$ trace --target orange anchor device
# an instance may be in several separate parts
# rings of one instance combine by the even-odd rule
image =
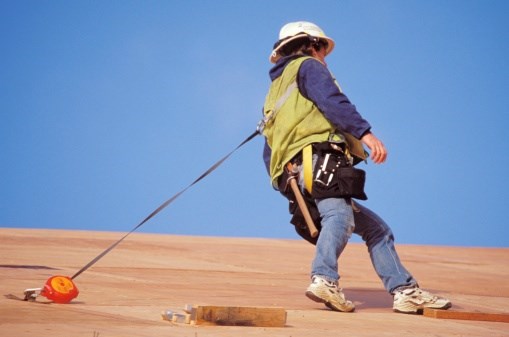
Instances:
[[[68,303],[72,300],[77,297],[79,293],[78,289],[70,277],[57,275],[49,278],[43,288],[38,288],[26,289],[24,293],[25,295],[25,300],[35,300],[39,294],[56,303],[64,304]]]

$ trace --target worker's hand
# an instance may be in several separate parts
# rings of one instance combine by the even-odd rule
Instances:
[[[368,131],[360,140],[368,147],[371,152],[371,158],[374,163],[379,164],[384,163],[387,157],[387,151],[383,143],[372,133]]]

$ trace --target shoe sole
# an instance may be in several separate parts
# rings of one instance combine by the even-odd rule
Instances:
[[[422,315],[424,310],[424,308],[418,308],[414,310],[410,310],[406,311],[393,308],[393,311],[398,313],[409,314]],[[448,302],[450,303],[448,303],[442,307],[434,307],[436,308],[430,307],[424,307],[427,308],[439,310],[446,310],[452,307],[452,303]]]
[[[330,309],[334,311],[345,312],[352,312],[356,309],[354,307],[351,311],[341,309],[333,305],[328,301],[316,295],[311,291],[306,291],[305,295],[310,299],[318,303],[323,303]]]

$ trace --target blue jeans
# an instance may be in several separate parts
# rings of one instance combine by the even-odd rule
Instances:
[[[416,281],[402,264],[395,249],[393,233],[387,224],[377,215],[367,208],[355,202],[355,211],[348,199],[338,198],[328,198],[326,199],[317,199],[316,204],[322,218],[320,234],[316,246],[316,254],[312,264],[312,275],[319,275],[330,281],[336,281],[340,278],[338,270],[338,259],[345,247],[352,233],[360,235],[367,245],[372,263],[386,290],[392,294],[396,288],[403,286],[410,286],[417,285]]]

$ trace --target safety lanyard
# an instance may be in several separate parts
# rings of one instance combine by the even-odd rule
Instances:
[[[139,228],[157,214],[165,208],[186,191],[191,187],[201,180],[207,176],[218,167],[236,151],[245,144],[247,143],[260,133],[260,127],[258,127],[257,130],[243,141],[234,149],[225,156],[219,160],[208,169],[190,184],[179,192],[174,195],[163,203],[138,224],[130,231],[117,241],[110,246],[100,254],[88,263],[72,276],[71,279],[75,279],[77,277],[92,266],[124,240],[128,236]]]

